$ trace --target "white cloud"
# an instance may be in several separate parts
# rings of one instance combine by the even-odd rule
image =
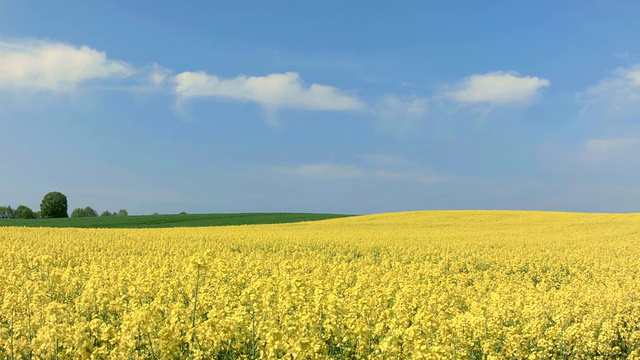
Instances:
[[[167,81],[168,81],[171,75],[171,70],[164,68],[159,65],[154,63],[149,70],[148,79],[151,84],[157,87],[161,86]]]
[[[632,86],[636,88],[640,87],[640,68],[633,71],[630,71],[625,74],[627,79],[629,79]]]
[[[292,72],[271,74],[264,76],[240,76],[229,79],[222,79],[214,75],[209,75],[203,72],[184,72],[175,76],[176,87],[175,92],[180,98],[203,97],[218,97],[236,100],[256,102],[268,108],[284,108],[318,110],[350,111],[363,109],[363,103],[355,97],[344,94],[336,88],[327,85],[313,84],[306,88],[300,78],[299,74]]]
[[[594,86],[588,89],[580,95],[581,100],[586,100],[583,110],[583,114],[588,111],[602,111],[602,117],[609,117],[613,115],[637,114],[640,109],[640,64],[627,68],[620,68],[614,71],[612,76],[604,79]]]
[[[75,89],[82,82],[95,79],[104,79],[114,77],[128,77],[134,73],[133,68],[126,63],[107,59],[106,54],[85,46],[77,47],[60,43],[54,43],[42,41],[32,41],[8,42],[0,41],[0,89],[27,89],[34,90],[67,91]]]
[[[536,77],[522,76],[514,72],[493,72],[485,74],[475,74],[465,79],[458,85],[456,90],[444,94],[458,102],[467,103],[488,103],[494,105],[498,105],[514,103],[525,103],[533,99],[539,89],[551,85],[548,80]]]

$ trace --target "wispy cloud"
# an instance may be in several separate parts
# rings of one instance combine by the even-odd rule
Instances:
[[[636,139],[622,138],[617,139],[593,139],[585,141],[585,146],[587,150],[591,152],[606,153],[623,150],[640,144],[640,140]]]
[[[426,97],[418,97],[404,98],[394,95],[388,95],[379,99],[373,107],[374,116],[379,126],[388,132],[398,135],[403,135],[416,129],[427,113],[429,106],[429,99]]]
[[[355,111],[360,110],[365,106],[358,98],[346,94],[334,87],[320,84],[304,85],[298,73],[291,72],[270,74],[265,76],[240,76],[229,79],[224,79],[201,72],[183,72],[174,77],[176,84],[175,93],[182,99],[198,97],[215,97],[241,101],[251,101],[270,109],[284,108],[323,111]]]
[[[270,169],[274,172],[289,177],[296,177],[313,180],[341,180],[365,178],[370,180],[374,179],[386,181],[415,182],[414,183],[434,184],[439,183],[445,180],[445,176],[436,173],[428,169],[417,167],[408,161],[404,161],[400,162],[399,159],[389,157],[385,159],[379,154],[370,166],[361,166],[329,163],[301,164],[303,165],[271,167]],[[394,159],[392,162],[385,161]],[[378,162],[378,160],[383,160],[383,162]]]
[[[147,77],[148,82],[152,85],[156,87],[160,87],[169,81],[172,74],[170,70],[163,67],[159,65],[154,63],[147,71],[148,72]]]
[[[500,71],[483,74],[475,74],[470,76],[455,86],[455,90],[447,92],[445,96],[461,103],[487,103],[493,105],[515,104],[520,103],[526,103],[532,100],[540,89],[550,85],[549,80],[537,77],[526,76],[522,76],[515,72],[505,72]]]
[[[378,112],[380,116],[387,117],[400,117],[419,118],[425,115],[428,109],[429,100],[425,97],[406,99],[402,99],[396,96],[390,95],[382,98],[379,102],[379,107]]]
[[[625,161],[638,156],[636,156],[640,151],[640,140],[633,138],[617,138],[615,139],[589,139],[584,142],[584,150],[582,154],[582,157],[585,162],[598,164],[604,162]]]
[[[10,42],[0,41],[0,89],[11,90],[17,90],[22,89],[61,92],[74,90],[79,84],[91,80],[113,78],[124,78],[130,76],[134,73],[134,68],[125,62],[108,59],[105,52],[101,52],[86,46],[77,47],[61,43],[32,40]]]
[[[378,165],[404,165],[411,164],[412,162],[404,158],[387,155],[381,154],[370,154],[368,155],[364,155],[360,157],[371,163]]]
[[[379,170],[372,172],[373,176],[382,179],[420,183],[427,184],[435,184],[440,183],[446,180],[445,176],[436,173],[427,169],[413,168],[412,169],[400,170]]]
[[[634,183],[640,174],[640,159],[637,155],[640,151],[640,137],[619,137],[617,138],[592,138],[570,143],[546,143],[541,145],[538,152],[538,160],[542,167],[560,176],[564,179],[572,179],[579,182],[600,182],[604,184],[627,183]]]
[[[330,163],[317,163],[315,164],[306,164],[289,167],[272,167],[272,170],[284,175],[320,180],[335,179],[348,179],[361,177],[365,175],[366,171],[356,166],[332,164]]]
[[[579,99],[583,100],[584,106],[582,112],[583,116],[589,113],[599,114],[599,116],[608,118],[616,116],[635,115],[640,113],[640,64],[627,68],[620,68],[614,71],[612,75],[602,80],[596,85],[579,94]]]

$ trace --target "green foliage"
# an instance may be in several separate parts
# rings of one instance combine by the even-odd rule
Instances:
[[[32,210],[28,207],[24,205],[20,205],[16,208],[15,213],[15,218],[18,219],[34,219],[37,217],[36,216]]]
[[[123,209],[122,209],[118,211],[117,215],[120,216],[128,216],[128,214],[127,210]]]
[[[86,208],[82,209],[83,208],[78,208],[74,209],[71,215],[71,217],[75,218],[80,217],[97,217],[98,215],[97,211],[96,211],[90,207],[87,206]]]
[[[99,216],[103,217],[107,216],[111,216],[113,214],[110,211],[106,210]]]
[[[12,219],[15,217],[15,213],[11,206],[0,206],[0,218],[3,219]]]
[[[43,219],[44,218],[67,218],[68,216],[67,209],[68,211],[67,197],[63,194],[59,192],[50,192],[44,196],[40,206]]]
[[[296,213],[236,213],[234,214],[203,214],[169,215],[121,216],[104,216],[89,218],[50,219],[30,220],[20,220],[16,219],[8,220],[0,219],[0,226],[19,226],[97,228],[151,228],[174,227],[219,226],[261,224],[288,223],[306,221],[322,220],[349,216],[351,215]]]

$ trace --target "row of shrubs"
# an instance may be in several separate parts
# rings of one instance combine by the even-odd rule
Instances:
[[[90,207],[83,208],[77,208],[73,210],[70,217],[97,217],[98,215],[97,211],[96,211]],[[117,212],[114,211],[113,213],[107,210],[100,214],[101,217],[108,216],[128,216],[128,210],[122,209]]]
[[[32,209],[24,205],[20,205],[15,209],[8,205],[9,206],[0,206],[0,219],[39,219],[43,218],[41,210],[34,212]],[[87,217],[124,216],[128,216],[127,210],[123,209],[116,212],[105,211],[99,215],[97,211],[90,207],[86,207],[84,208],[77,208],[73,210],[70,216],[72,218]]]
[[[10,206],[0,206],[0,218],[9,219],[29,219],[52,218],[65,218],[69,217],[67,210],[68,204],[66,195],[56,191],[45,194],[40,206],[40,211],[35,212],[25,205],[20,205],[15,210]],[[78,208],[72,210],[71,217],[97,217],[99,213],[90,207]],[[128,216],[127,210],[121,209],[120,211],[112,213],[108,211],[103,212],[100,216]]]
[[[5,219],[32,219],[41,218],[41,211],[34,212],[28,207],[23,205],[19,205],[15,210],[10,206],[0,206],[0,218]]]

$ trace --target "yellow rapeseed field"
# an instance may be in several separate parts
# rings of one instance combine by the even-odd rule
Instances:
[[[496,211],[434,211],[375,215],[296,224],[195,228],[106,230],[97,229],[0,228],[0,359],[76,359],[269,358],[476,359],[640,358],[640,214],[590,214]]]

